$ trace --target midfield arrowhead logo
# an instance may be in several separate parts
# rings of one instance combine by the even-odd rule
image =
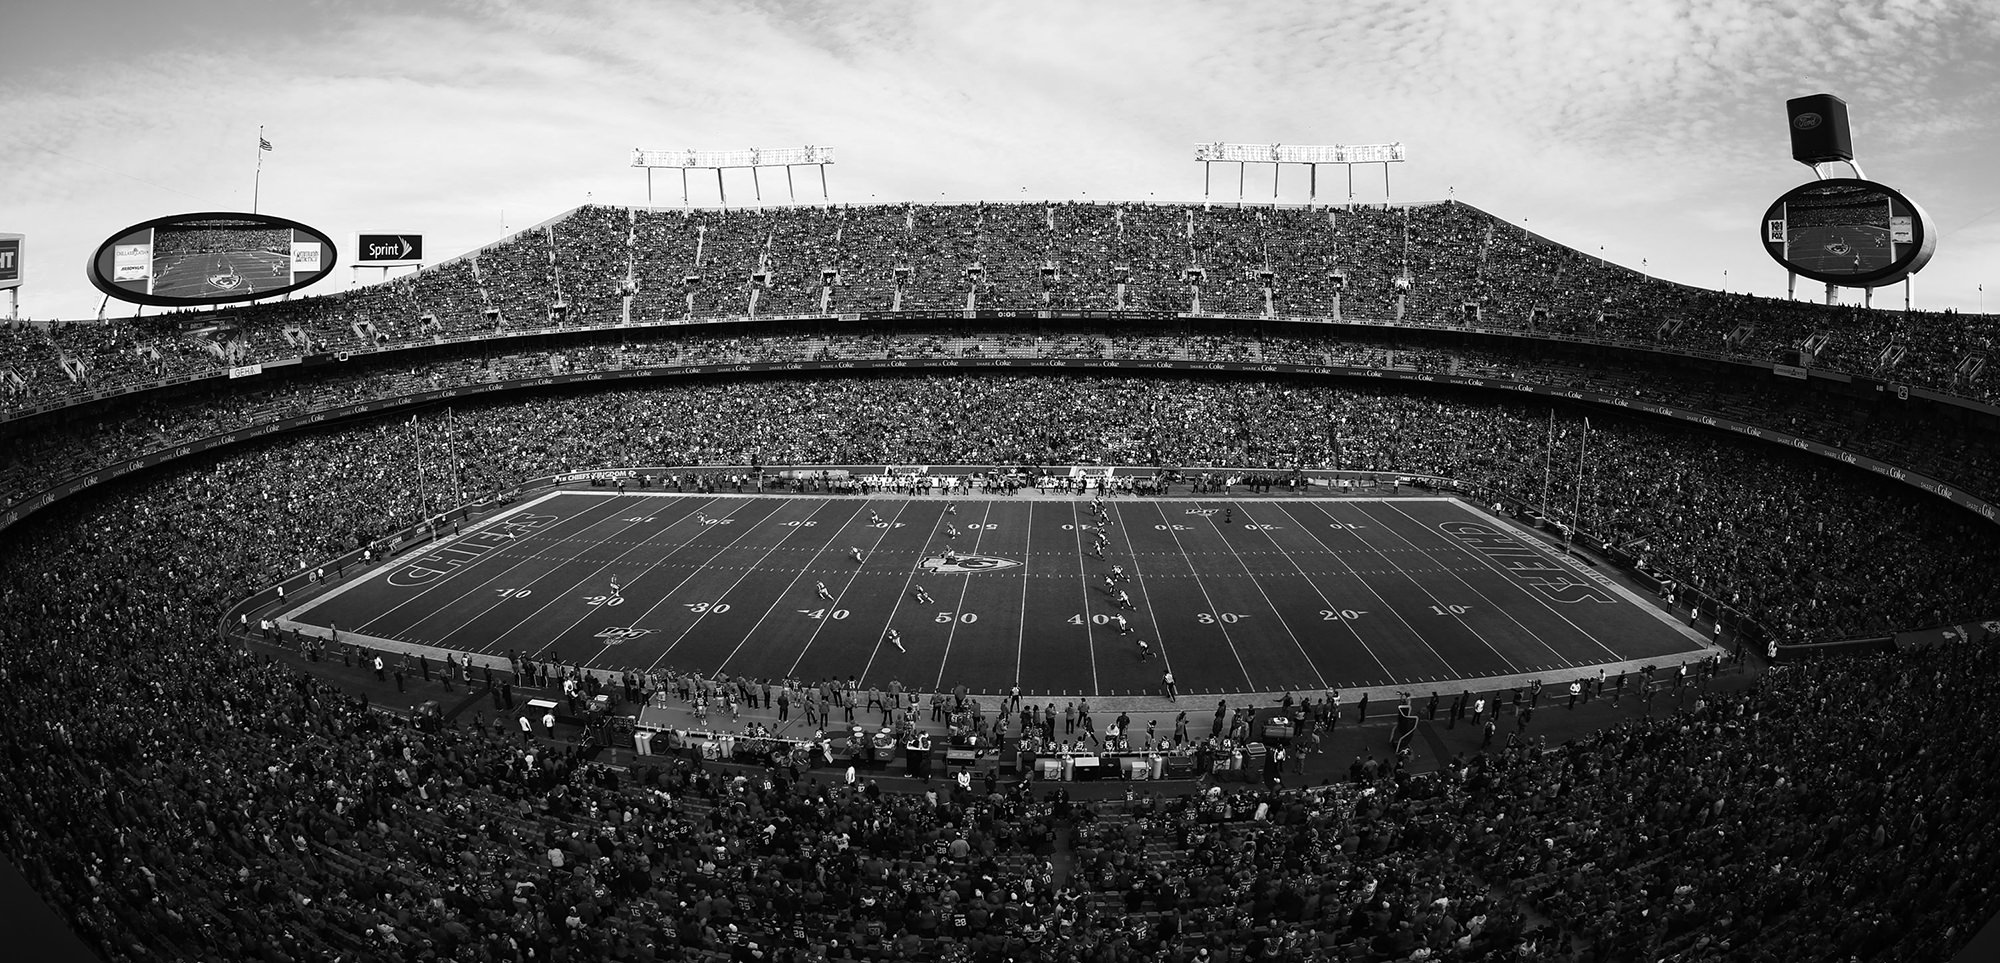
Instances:
[[[925,571],[936,574],[968,574],[998,571],[1020,567],[1024,564],[1018,560],[992,556],[971,554],[967,555],[954,555],[949,561],[943,556],[928,557],[922,561],[921,566]]]

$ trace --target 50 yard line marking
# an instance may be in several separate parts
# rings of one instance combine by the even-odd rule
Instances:
[[[1031,579],[1024,573],[1021,579],[1022,589],[1020,608],[1020,618],[1017,628],[1016,651],[1016,662],[1013,680],[1013,684],[1017,686],[1021,683],[1021,670],[1024,657],[1027,604]],[[1031,499],[1028,503],[1029,509],[1026,523],[1026,534],[1022,557],[1024,568],[1032,559],[1032,517],[1035,504]]]
[[[948,632],[935,686],[941,690],[952,644],[955,638],[956,631],[960,624],[960,616],[965,612],[965,601],[972,583],[970,577],[961,579],[961,591]],[[990,518],[993,501],[985,500],[980,532],[975,537],[972,547],[976,555],[987,530],[986,523]],[[940,522],[944,516],[941,510]],[[905,593],[908,589],[906,584]]]

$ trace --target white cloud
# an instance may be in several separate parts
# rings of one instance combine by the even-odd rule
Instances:
[[[637,3],[344,4],[250,23],[226,3],[206,45],[198,6],[182,12],[191,29],[161,32],[166,48],[123,47],[100,58],[82,32],[34,20],[39,66],[0,79],[11,113],[0,146],[0,227],[34,237],[25,306],[36,316],[89,314],[97,302],[77,265],[110,230],[143,218],[198,207],[248,207],[259,122],[278,149],[264,157],[263,206],[342,236],[383,226],[428,231],[433,251],[455,253],[494,239],[501,223],[531,224],[584,200],[643,201],[644,178],[626,165],[630,147],[834,144],[842,159],[828,174],[836,200],[1053,197],[1199,197],[1203,172],[1189,154],[1195,141],[1407,142],[1413,160],[1392,172],[1398,198],[1459,197],[1559,239],[1698,283],[1757,276],[1770,294],[1783,285],[1748,233],[1764,203],[1807,175],[1789,160],[1781,101],[1823,88],[1848,99],[1869,173],[1906,186],[1943,221],[2000,204],[1983,166],[2000,139],[2000,67],[1991,55],[2000,27],[1980,2],[1669,0],[1641,3],[1492,0],[1216,3]],[[1970,295],[1976,262],[1946,245],[1925,278]],[[1380,170],[1359,170],[1357,193],[1379,197]],[[1322,169],[1321,198],[1345,192],[1339,171]],[[1249,174],[1251,197],[1269,196],[1269,168]],[[1286,175],[1285,198],[1304,199],[1304,176]],[[678,202],[679,179],[660,179],[658,196]]]

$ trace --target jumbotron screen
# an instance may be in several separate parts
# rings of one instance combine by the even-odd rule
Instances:
[[[123,300],[156,305],[187,305],[241,302],[282,294],[310,284],[330,272],[336,255],[328,237],[300,223],[254,214],[205,213],[158,219],[128,228],[102,244],[92,262],[91,279],[101,291]]]
[[[1833,179],[1806,184],[1782,196],[1765,214],[1763,240],[1768,253],[1794,273],[1837,285],[1869,287],[1893,283],[1923,267],[1934,244],[1921,209],[1895,190],[1873,182],[1854,179]]]

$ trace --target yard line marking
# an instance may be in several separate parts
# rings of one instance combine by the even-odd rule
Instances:
[[[1229,553],[1244,570],[1244,577],[1249,578],[1252,585],[1256,587],[1280,624],[1291,638],[1319,682],[1321,688],[1325,688],[1325,679],[1294,631],[1270,597],[1261,582],[1251,570],[1241,554],[1237,553],[1227,537],[1226,529],[1218,525],[1218,530],[1225,546],[1229,548]],[[1246,504],[1246,520],[1248,517],[1248,508]]]
[[[934,691],[941,691],[950,652],[965,604],[972,581],[970,577],[960,580],[962,588],[949,629],[944,648],[944,655],[941,659]],[[972,548],[976,554],[987,530],[986,522],[990,519],[992,501],[988,500],[985,504],[985,511],[982,517],[980,530],[975,536]],[[914,572],[905,585],[903,594],[908,594],[909,584],[914,578]],[[945,516],[940,512],[940,521]]]
[[[1382,595],[1368,578],[1362,577],[1368,574],[1387,574],[1373,570],[1363,571],[1357,569],[1342,556],[1341,551],[1330,544],[1309,524],[1301,524],[1301,529],[1327,549],[1330,556],[1359,581],[1364,589],[1377,599],[1384,610],[1404,625],[1415,638],[1425,646],[1442,665],[1464,678],[1463,673],[1447,659],[1442,654],[1403,614]],[[1284,513],[1297,520],[1287,506]],[[1316,502],[1313,507],[1320,508]],[[1502,662],[1508,661],[1502,656]],[[1365,541],[1362,547],[1367,548]]]
[[[1022,661],[1024,659],[1026,616],[1030,582],[1028,576],[1021,579],[1022,589],[1019,624],[1017,628],[1016,651],[1016,664],[1013,682],[1016,686],[1020,685]],[[1022,556],[1024,567],[1032,558],[1032,516],[1035,502],[1029,500],[1028,505],[1027,532]]]
[[[690,515],[700,515],[700,508],[693,508],[653,535],[634,543],[611,559],[601,564],[588,575],[573,582],[569,588],[557,593],[552,593],[548,601],[494,637],[489,644],[489,648],[497,647],[499,642],[519,629],[528,621],[540,615],[565,600],[566,596],[602,574],[618,560],[648,544],[652,538],[666,533],[687,520]],[[535,656],[540,657],[556,644],[564,633],[589,616],[587,612],[550,638],[535,651]],[[697,524],[699,530],[677,544],[667,553],[667,557],[671,557],[692,543],[708,530],[709,526]],[[630,525],[644,524],[641,522],[634,522]]]
[[[1518,579],[1509,576],[1489,559],[1469,547],[1457,539],[1447,539],[1452,546],[1485,565],[1487,569],[1501,575],[1506,582],[1535,600],[1601,648],[1615,659],[1623,657],[1605,644],[1594,634],[1578,625],[1538,594],[1529,590],[1528,586],[1522,583]],[[1418,525],[1425,527],[1426,531],[1432,531],[1431,527],[1399,507],[1391,504],[1384,506],[1394,510]],[[1533,547],[1518,534],[1510,535],[1528,547]],[[1561,653],[1557,652],[1558,657],[1562,658]],[[1453,569],[1454,574],[1459,570]],[[1555,651],[1551,645],[1551,652]]]
[[[417,601],[469,571],[488,567],[478,563],[490,560],[513,557],[506,554],[508,549],[502,548],[456,568],[406,599],[378,612],[367,621],[355,627],[355,631],[364,632],[401,608]],[[385,559],[379,571],[392,571],[459,541],[505,523],[504,518],[526,511],[562,493],[551,493],[504,515],[485,520],[460,536],[433,544],[427,551],[409,555],[392,563]],[[452,603],[468,597],[486,585],[531,560],[543,560],[539,553],[528,553],[506,568],[483,579],[457,598],[436,607],[411,623],[411,628],[435,616]],[[546,535],[552,535],[555,528],[583,517],[596,509],[609,506],[616,512],[617,495],[605,495],[600,502],[588,506],[544,530],[512,539],[515,544],[526,543]],[[581,536],[598,525],[615,520],[607,517],[588,523],[572,534],[553,538],[556,544]]]
[[[1082,547],[1082,534],[1083,526],[1080,515],[1076,512],[1076,502],[1072,500],[1070,504],[1074,521],[1071,527],[1075,536],[1077,557],[1084,601],[1084,616],[1087,644],[1087,652],[1090,657],[1091,666],[1092,692],[1100,692],[1095,653],[1095,640],[1092,625],[1094,621],[1090,616],[1090,581]]]
[[[1231,653],[1238,663],[1239,669],[1243,674],[1246,690],[1254,685],[1239,652],[1235,645],[1224,622],[1218,618],[1214,623],[1216,628],[1220,630]],[[1202,593],[1209,612],[1213,613],[1218,611],[1198,569],[1189,559],[1190,573],[1197,587]],[[1152,505],[1159,513],[1168,533],[1184,557],[1190,556],[1173,527],[1173,522],[1158,502]]]
[[[537,560],[557,562],[556,567],[549,572],[530,580],[523,588],[534,589],[556,573],[567,563],[582,561],[589,565],[589,560],[582,558],[582,553],[602,543],[593,541],[577,554],[563,557],[552,557],[538,554],[534,556]],[[511,632],[522,623],[537,616],[560,600],[552,595],[548,600],[537,606],[520,620],[499,635],[476,646],[472,651],[486,653],[497,650],[497,643],[500,638]],[[446,648],[449,639],[476,624],[480,618],[505,603],[508,599],[499,599],[490,603],[442,635],[435,644]],[[631,520],[619,529],[621,533],[643,522]],[[562,544],[568,539],[559,539],[555,544]],[[684,513],[675,523],[688,517]],[[619,496],[611,496],[613,501],[619,500]],[[665,532],[664,528],[655,535]]]
[[[1377,548],[1364,537],[1354,533],[1354,538],[1366,549],[1386,562],[1414,586],[1432,600],[1435,605],[1450,618],[1456,621],[1498,657],[1513,672],[1518,673],[1525,670],[1492,645],[1472,624],[1466,621],[1462,613],[1452,613],[1447,603],[1414,578],[1412,574],[1382,550]],[[1328,509],[1321,505],[1315,505],[1330,521],[1339,521]],[[1352,533],[1353,529],[1342,529]]]
[[[1494,602],[1492,598],[1457,573],[1448,573],[1489,606],[1518,627],[1537,643],[1542,645],[1564,666],[1575,664],[1505,607]],[[1429,550],[1421,548],[1408,538],[1395,530],[1394,526],[1382,525],[1382,529],[1410,546],[1411,551],[1429,555]],[[1366,511],[1364,506],[1355,506],[1363,515],[1378,522],[1382,521]],[[1424,524],[1403,513],[1419,526]],[[1507,582],[1512,583],[1513,579],[1502,576]]]
[[[871,558],[881,543],[895,527],[895,523],[913,502],[913,499],[906,498],[898,501],[895,515],[888,521],[892,523],[882,527],[876,539],[870,546],[869,554]],[[797,668],[820,634],[833,619],[823,619],[814,630],[785,674],[789,677],[795,675]],[[867,563],[865,561],[853,567],[846,581],[835,594],[836,598],[843,597],[852,586]],[[903,600],[899,595],[891,610],[891,619]],[[878,636],[874,646],[879,649],[882,639]],[[934,524],[931,534],[936,535],[936,525]],[[864,501],[864,507],[872,500]],[[870,660],[873,656],[872,650]]]
[[[1339,610],[1342,606],[1331,601],[1321,589],[1319,584],[1306,574],[1303,568],[1290,553],[1281,550],[1274,553],[1283,555],[1323,603],[1331,610]],[[1350,632],[1382,670],[1385,677],[1393,678],[1394,674],[1386,665],[1362,636],[1351,620],[1341,617],[1340,624]],[[1260,530],[1276,549],[1280,547],[1275,537],[1270,534],[1269,525]],[[1298,520],[1280,507],[1280,514],[1298,526]],[[1249,512],[1250,506],[1245,504],[1245,519],[1251,518]],[[1321,676],[1321,688],[1325,688],[1325,678]],[[1313,661],[1307,653],[1308,662]],[[1301,646],[1302,654],[1306,650]]]
[[[1134,588],[1139,591],[1144,602],[1154,637],[1154,643],[1162,663],[1163,671],[1171,671],[1171,662],[1168,652],[1166,634],[1160,631],[1160,624],[1150,598],[1150,594],[1145,587],[1144,578],[1138,563],[1138,554],[1132,550],[1133,544],[1122,511],[1122,505],[1113,505],[1118,515],[1120,532],[1127,545],[1127,554],[1132,557],[1132,569],[1130,574],[1134,584]]]
[[[653,671],[680,642],[686,639],[713,610],[713,605],[707,610],[697,613],[696,618],[670,643],[663,649],[646,671]],[[721,674],[728,663],[749,639],[756,629],[780,603],[784,602],[785,594],[781,593],[772,604],[731,651],[715,665],[715,674]],[[755,571],[764,559],[767,559],[778,550],[779,545],[773,544],[757,562],[741,568],[742,574],[721,593],[716,596],[718,600],[728,595]],[[681,587],[701,573],[707,566],[698,567],[671,590],[653,608],[665,603]],[[777,541],[781,543],[792,535],[807,530],[807,525],[786,526],[786,530]],[[831,500],[820,500],[808,515],[808,519],[815,517],[820,509],[831,503]],[[802,567],[787,586],[787,590],[796,585],[806,572]],[[774,511],[756,524],[760,524],[776,516],[778,512]],[[855,514],[850,516],[849,522],[858,516],[861,506],[856,506]]]

